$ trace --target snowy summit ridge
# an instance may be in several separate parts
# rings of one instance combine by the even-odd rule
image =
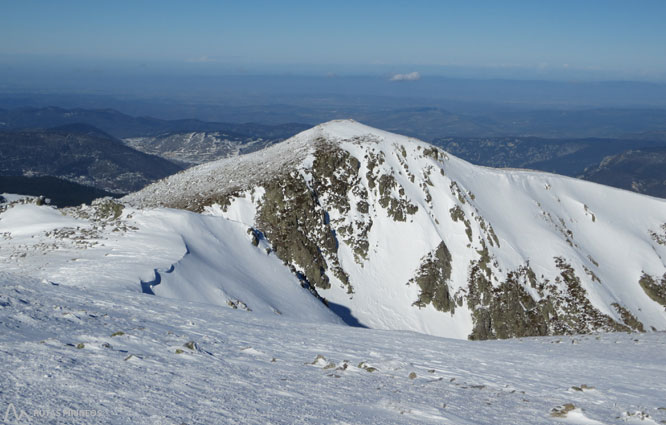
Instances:
[[[168,203],[168,198],[183,200],[188,192],[195,198],[200,198],[206,194],[218,192],[222,193],[238,187],[247,188],[258,183],[299,165],[323,143],[330,144],[338,144],[345,140],[356,139],[375,140],[383,135],[396,137],[396,135],[367,126],[350,119],[336,120],[321,124],[302,132],[283,142],[252,153],[235,157],[222,159],[190,168],[173,176],[167,180],[158,182],[139,192],[126,196],[124,200],[138,206],[159,206]]]
[[[140,207],[172,207],[222,217],[247,225],[254,244],[264,246],[332,305],[350,309],[352,318],[369,327],[413,330],[437,335],[477,339],[619,330],[666,330],[666,201],[561,176],[524,170],[494,169],[475,166],[419,140],[375,129],[348,119],[320,124],[284,142],[241,157],[216,161],[183,171],[124,198],[127,203]]]

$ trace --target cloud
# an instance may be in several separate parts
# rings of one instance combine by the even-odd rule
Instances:
[[[239,61],[237,60],[242,59],[242,56],[236,55],[203,55],[198,57],[192,57],[185,60],[186,62],[193,63],[217,63]]]
[[[412,73],[402,74],[397,74],[393,75],[390,79],[390,81],[415,81],[420,79],[422,75],[418,72],[410,72]]]
[[[186,62],[193,63],[209,63],[216,62],[218,61],[214,58],[210,56],[199,56],[201,57],[191,58],[187,59]]]

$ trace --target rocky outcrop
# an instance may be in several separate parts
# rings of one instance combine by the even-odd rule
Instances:
[[[644,273],[638,282],[644,291],[651,299],[665,307],[666,307],[666,272],[662,277],[660,282],[658,277],[654,277]]]
[[[421,291],[418,298],[413,304],[421,309],[431,303],[438,311],[454,313],[455,307],[455,302],[451,293],[448,285],[451,275],[451,267],[452,257],[445,243],[441,241],[437,249],[423,257],[420,268],[416,272],[415,277],[409,280],[408,284],[417,284]]]

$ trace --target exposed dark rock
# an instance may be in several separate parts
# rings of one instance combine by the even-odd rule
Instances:
[[[617,303],[613,303],[612,305],[620,315],[624,324],[631,328],[632,330],[640,332],[645,332],[643,324],[628,310],[624,307]]]
[[[309,189],[302,176],[294,173],[284,177],[264,184],[265,192],[262,203],[257,213],[257,227],[262,230],[271,244],[276,255],[286,263],[297,265],[310,282],[317,287],[330,288],[330,281],[325,272],[328,267],[323,252],[335,252],[337,248],[337,241],[325,217],[325,213],[319,204],[315,194]]]
[[[97,209],[97,213],[100,219],[107,220],[115,220],[119,218],[122,214],[124,208],[123,204],[115,201],[111,198],[105,198],[99,200],[95,202],[95,206]]]
[[[556,266],[562,271],[555,281],[565,284],[567,290],[562,290],[548,281],[539,282],[529,266],[524,266],[517,270],[508,273],[506,280],[496,287],[490,283],[492,272],[487,266],[489,258],[480,252],[481,257],[470,269],[469,282],[468,305],[473,313],[474,327],[469,339],[486,339],[549,335],[564,335],[584,333],[595,331],[625,331],[642,329],[642,325],[634,318],[623,316],[626,325],[619,323],[594,308],[586,296],[586,292],[574,270],[562,257],[555,258]],[[528,286],[537,289],[541,299],[536,300],[525,290]]]
[[[473,236],[472,232],[471,223],[466,217],[464,212],[460,206],[457,205],[449,210],[451,218],[454,222],[462,221],[465,226],[465,232],[470,242],[472,242],[472,238]]]
[[[660,226],[660,227],[659,231],[650,231],[650,235],[652,239],[656,242],[661,245],[665,245],[666,247],[666,223],[665,223]]]
[[[666,272],[662,277],[660,283],[658,278],[653,277],[645,273],[644,273],[638,282],[644,291],[651,299],[665,307],[666,307]]]
[[[421,290],[418,300],[412,304],[421,308],[431,304],[439,311],[454,313],[455,307],[455,303],[450,293],[448,285],[451,275],[452,257],[445,243],[441,242],[437,248],[421,259],[421,265],[414,278],[410,279],[408,284],[417,283]]]
[[[506,280],[497,287],[493,287],[490,282],[489,273],[483,271],[482,259],[470,270],[468,305],[473,312],[474,328],[469,338],[475,340],[543,335],[547,335],[549,317],[554,313],[552,305],[548,299],[536,302],[525,289],[525,285],[529,284],[531,268],[525,267],[509,274]]]
[[[378,183],[379,199],[379,203],[382,208],[386,209],[388,215],[396,221],[406,221],[408,215],[413,215],[418,211],[418,207],[410,202],[404,195],[404,190],[395,179],[393,175],[389,174],[384,174],[380,176]],[[397,191],[399,195],[398,197],[393,196],[395,191]]]
[[[367,235],[371,228],[373,223],[369,216],[368,192],[361,184],[360,163],[357,159],[338,147],[322,143],[316,153],[312,168],[312,180],[311,184],[321,203],[327,211],[336,210],[340,218],[333,221],[330,225],[344,241],[353,249],[357,262],[367,259],[368,250]],[[349,285],[348,278],[337,263],[337,256],[335,256],[333,269],[339,279]],[[345,224],[346,216],[354,209],[365,218]],[[355,205],[351,205],[349,200],[350,192],[362,200]]]

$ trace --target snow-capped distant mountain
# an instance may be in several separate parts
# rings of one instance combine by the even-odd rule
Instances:
[[[265,246],[299,276],[348,319],[373,328],[412,330],[436,335],[477,339],[592,332],[606,330],[666,330],[666,201],[557,175],[519,170],[494,169],[474,166],[428,144],[349,121],[333,121],[308,130],[280,144],[236,158],[204,164],[176,174],[123,199],[135,207],[172,207],[221,217],[250,229],[254,244]]]
[[[170,161],[189,166],[256,151],[283,140],[278,138],[274,139],[243,137],[236,135],[230,135],[217,131],[212,132],[197,132],[171,133],[155,136],[134,137],[123,140],[126,145],[139,151],[149,154],[159,156]]]

